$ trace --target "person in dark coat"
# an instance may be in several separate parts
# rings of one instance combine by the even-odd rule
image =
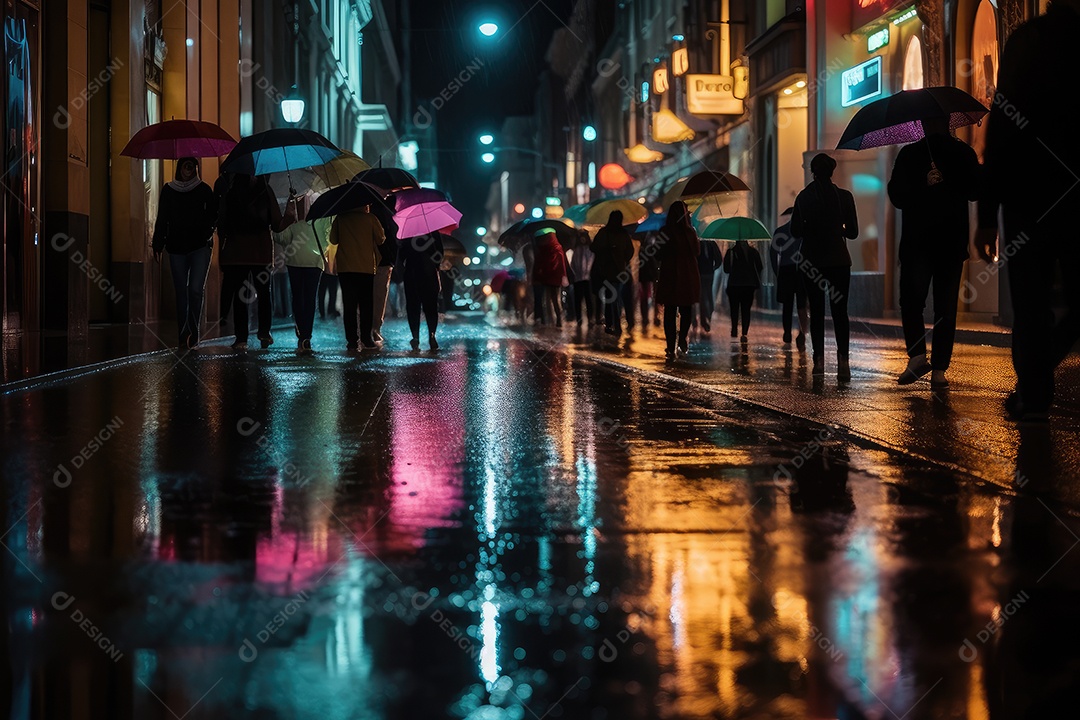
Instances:
[[[218,214],[218,200],[210,186],[200,179],[198,161],[193,156],[179,159],[176,165],[175,179],[162,189],[152,242],[152,248],[156,260],[160,261],[163,250],[168,253],[176,300],[178,335],[178,347],[182,349],[195,348],[199,342],[205,287],[212,255],[213,236]]]
[[[1080,111],[1080,95],[1060,92],[1060,82],[1080,68],[1074,45],[1080,30],[1080,4],[1075,0],[1053,0],[1046,14],[1031,19],[1011,33],[1001,55],[996,91],[989,116],[984,157],[984,184],[979,203],[979,230],[976,243],[980,256],[997,270],[1007,258],[1013,317],[1012,357],[1017,379],[1016,390],[1006,399],[1006,412],[1017,421],[1046,421],[1055,393],[1054,371],[1071,349],[1080,334],[1080,286],[1075,277],[1080,263],[1080,243],[1076,229],[1076,209],[1080,201],[1080,188],[1075,179],[1080,170],[1080,139],[1074,126]],[[1059,292],[1064,305],[1055,321],[1054,298]],[[1061,289],[1054,288],[1055,264],[1060,267]],[[1000,249],[997,238],[999,207],[1003,221]]]
[[[977,200],[979,164],[975,150],[949,134],[948,117],[922,121],[926,137],[902,148],[897,155],[888,188],[890,200],[902,212],[902,231],[899,249],[900,267],[899,287],[902,322],[909,362],[897,382],[902,385],[914,383],[932,369],[931,387],[947,388],[945,373],[951,361],[955,334],[959,292],[964,263],[967,258],[969,233],[968,200]],[[928,360],[923,312],[931,283],[934,291],[933,361]]]
[[[700,243],[700,253],[698,257],[699,281],[701,287],[699,307],[700,323],[702,331],[707,334],[711,332],[711,320],[715,307],[714,282],[717,270],[721,268],[724,260],[723,254],[716,242],[705,241]]]
[[[775,300],[781,307],[783,330],[783,343],[788,346],[792,341],[792,309],[796,310],[799,323],[799,331],[795,341],[798,350],[805,351],[805,334],[808,328],[807,300],[804,279],[797,266],[796,258],[801,253],[802,239],[792,235],[790,217],[794,208],[788,208],[781,216],[782,224],[774,230],[769,252],[770,264],[776,277]]]
[[[429,348],[433,351],[440,349],[436,337],[439,309],[439,297],[442,289],[440,271],[445,252],[443,239],[444,235],[437,231],[423,236],[404,239],[399,242],[396,255],[402,271],[406,301],[406,312],[412,336],[410,343],[413,351],[419,350],[421,310],[426,320]]]
[[[219,260],[224,275],[223,286],[229,290],[226,302],[231,302],[236,337],[233,348],[246,349],[249,335],[247,306],[254,298],[258,303],[258,327],[257,336],[263,349],[274,342],[270,332],[272,319],[271,280],[274,269],[274,246],[271,232],[284,230],[289,223],[282,215],[273,191],[263,178],[240,174],[232,175],[221,203],[218,227],[220,245]]]
[[[825,371],[825,301],[827,288],[837,347],[837,376],[840,381],[850,381],[848,300],[851,260],[846,241],[857,238],[859,230],[854,199],[849,191],[839,188],[831,181],[837,162],[822,152],[812,159],[810,167],[814,179],[796,196],[791,223],[791,234],[804,239],[797,263],[805,278],[809,303],[814,375],[823,375]]]
[[[541,291],[543,300],[541,308],[546,324],[548,310],[552,311],[555,327],[562,328],[562,309],[561,296],[563,288],[568,285],[567,264],[565,253],[553,228],[543,228],[535,232],[535,262],[533,271],[534,289]]]
[[[747,335],[751,317],[751,310],[755,294],[760,286],[760,275],[763,268],[763,262],[757,249],[744,240],[739,240],[726,254],[723,261],[723,271],[728,274],[727,293],[731,309],[731,337],[737,337],[739,320],[741,319],[741,342],[747,342]]]
[[[676,201],[670,207],[665,225],[658,239],[660,265],[657,286],[657,302],[664,306],[664,323],[667,357],[684,356],[688,353],[688,336],[693,318],[692,311],[693,305],[699,302],[701,288],[697,258],[700,252],[700,241],[690,222],[689,210],[684,202]],[[679,321],[678,333],[676,335],[676,322],[677,316]]]
[[[658,327],[661,322],[657,305],[655,301],[655,285],[659,277],[658,246],[655,232],[648,232],[641,245],[638,255],[638,280],[639,290],[638,294],[643,328],[647,328],[649,324],[650,310],[650,301],[652,301],[653,324]]]
[[[617,336],[621,335],[621,310],[619,306],[622,296],[622,284],[629,281],[631,277],[629,266],[634,254],[633,242],[629,234],[623,226],[623,216],[621,211],[615,210],[610,213],[607,224],[597,232],[592,244],[594,259],[591,276],[596,290],[604,309],[605,332]]]

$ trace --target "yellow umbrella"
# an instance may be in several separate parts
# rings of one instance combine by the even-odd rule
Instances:
[[[579,225],[603,225],[607,223],[610,213],[617,210],[622,212],[624,225],[640,222],[649,214],[645,206],[634,199],[624,197],[600,199],[584,206],[583,211],[572,216],[568,210],[566,216],[575,221]]]

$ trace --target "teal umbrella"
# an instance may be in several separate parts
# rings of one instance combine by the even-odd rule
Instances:
[[[701,239],[737,241],[742,240],[771,240],[771,233],[763,224],[757,220],[745,217],[719,218],[710,223],[701,234]]]

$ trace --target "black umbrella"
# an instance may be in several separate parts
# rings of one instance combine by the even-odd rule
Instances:
[[[335,215],[369,205],[384,204],[387,193],[380,188],[355,180],[343,185],[330,189],[318,197],[307,212],[306,219],[311,220]]]
[[[414,176],[405,171],[398,168],[389,168],[377,167],[358,173],[353,180],[359,180],[390,192],[408,188],[419,188],[419,183]]]
[[[977,123],[990,111],[970,94],[954,87],[945,86],[903,91],[871,103],[860,109],[850,121],[836,148],[859,150],[876,147],[914,142],[923,138],[925,134],[922,121],[931,119],[948,120],[950,130]]]
[[[698,197],[717,193],[749,191],[750,189],[743,180],[732,174],[721,171],[702,171],[689,177],[679,196],[683,198]]]
[[[392,198],[395,210],[400,211],[412,206],[425,203],[440,202],[449,202],[449,198],[447,194],[439,190],[433,189],[422,188],[418,189],[406,189],[395,192]]]
[[[498,240],[499,245],[515,250],[526,242],[531,240],[537,231],[546,228],[553,229],[560,244],[567,250],[575,246],[579,235],[576,229],[558,220],[546,219],[535,219],[527,218],[514,224],[501,234]]]

